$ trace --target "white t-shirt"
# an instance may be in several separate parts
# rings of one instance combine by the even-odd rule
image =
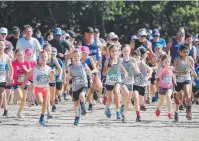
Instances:
[[[31,59],[36,60],[37,58],[37,56],[39,52],[37,51],[41,50],[41,46],[39,42],[36,38],[31,37],[31,39],[30,40],[26,40],[23,36],[23,38],[18,39],[16,46],[16,49],[19,49],[25,51],[25,49],[30,48],[33,50],[33,58]]]

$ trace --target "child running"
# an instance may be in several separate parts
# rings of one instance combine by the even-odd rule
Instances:
[[[123,59],[122,64],[127,72],[128,73],[128,77],[126,79],[123,74],[122,77],[122,83],[121,88],[123,96],[123,103],[120,110],[122,115],[122,122],[126,122],[126,117],[125,115],[126,113],[129,109],[129,104],[133,93],[133,89],[134,77],[135,73],[140,73],[136,60],[134,58],[130,57],[130,46],[126,44],[121,47],[121,48]],[[139,99],[139,95],[137,94],[138,95],[134,95],[134,103],[135,109],[137,116],[140,116],[140,110]]]
[[[12,83],[13,73],[13,68],[11,62],[11,61],[8,55],[4,53],[5,45],[4,41],[2,40],[0,40],[0,98],[1,96],[0,105],[1,107],[3,103],[3,105],[4,111],[3,116],[8,116],[7,106],[7,102],[5,89],[6,85],[6,75],[8,80],[7,86],[8,85],[11,83]]]
[[[42,51],[39,53],[39,57],[38,64],[32,68],[32,69],[27,75],[24,82],[25,82],[30,79],[28,78],[33,75],[34,94],[37,103],[42,105],[41,114],[39,121],[39,122],[41,125],[45,125],[45,121],[44,117],[47,105],[47,101],[49,96],[49,81],[51,77],[52,74],[50,73],[52,72],[50,67],[47,65],[48,55],[46,51]],[[26,83],[22,83],[24,84],[20,87],[24,88],[26,85]]]
[[[24,107],[26,101],[27,95],[27,89],[28,81],[26,81],[24,82],[26,75],[30,70],[31,67],[30,66],[29,62],[24,59],[24,52],[21,50],[17,49],[15,52],[15,58],[16,58],[12,63],[13,68],[14,72],[13,78],[14,82],[14,92],[17,100],[21,101],[19,109],[17,113],[17,117],[19,118],[23,118],[23,114],[21,113]],[[23,82],[26,85],[23,88],[23,89],[20,87]]]
[[[157,116],[159,117],[161,112],[161,108],[164,102],[165,95],[167,99],[167,103],[168,115],[169,119],[173,118],[172,117],[172,104],[171,97],[173,90],[173,81],[176,86],[176,81],[175,77],[173,73],[173,68],[174,67],[170,66],[170,60],[171,60],[169,56],[167,55],[163,55],[162,58],[162,64],[158,70],[156,75],[156,79],[159,78],[159,88],[160,100],[157,106],[156,115]]]
[[[105,81],[106,87],[106,91],[108,98],[108,100],[106,104],[105,115],[109,118],[111,118],[111,104],[113,100],[113,96],[114,94],[114,98],[116,107],[116,117],[117,119],[121,119],[122,117],[120,111],[120,86],[122,82],[121,75],[123,71],[125,78],[126,78],[128,74],[127,73],[125,69],[122,64],[122,60],[120,59],[119,58],[119,47],[115,45],[113,45],[109,47],[110,56],[110,60],[106,60],[104,65],[103,72],[103,76],[106,76],[106,83]]]
[[[86,63],[81,63],[81,54],[79,50],[75,50],[73,53],[73,60],[71,65],[69,65],[68,73],[70,77],[69,79],[68,77],[68,82],[71,78],[72,80],[72,92],[74,105],[75,119],[74,124],[75,126],[79,125],[80,119],[81,110],[82,110],[83,114],[87,114],[85,102],[85,97],[87,92],[88,86],[88,82],[87,75],[91,75],[90,70]],[[80,110],[80,106],[81,104],[81,108]]]
[[[175,121],[178,122],[179,120],[179,106],[182,102],[182,95],[180,95],[180,92],[184,92],[186,104],[187,105],[186,110],[186,117],[188,120],[192,120],[192,116],[191,107],[192,103],[191,98],[192,93],[191,91],[192,83],[191,72],[193,76],[197,76],[196,75],[194,68],[194,61],[192,57],[188,56],[189,52],[189,49],[187,45],[185,44],[186,45],[181,45],[179,48],[179,56],[176,57],[173,63],[175,69],[174,72],[176,75],[176,79],[177,85],[175,88],[175,89],[178,93],[177,97],[178,97],[179,102],[176,102],[176,108],[175,117]]]

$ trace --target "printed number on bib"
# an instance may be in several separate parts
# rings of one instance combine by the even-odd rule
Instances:
[[[48,83],[49,79],[47,75],[40,75],[38,76],[37,77],[37,84],[44,84]]]
[[[164,75],[162,79],[163,82],[166,83],[171,83],[172,81],[172,77],[167,75]]]
[[[142,83],[143,82],[142,75],[142,74],[138,76],[135,78],[135,83]]]
[[[177,76],[176,81],[179,82],[184,82],[185,81],[185,77],[183,76]]]
[[[73,83],[75,84],[84,82],[84,79],[81,77],[73,77]]]
[[[24,82],[25,78],[25,74],[20,74],[22,75],[18,74],[18,76],[17,81],[20,82]]]

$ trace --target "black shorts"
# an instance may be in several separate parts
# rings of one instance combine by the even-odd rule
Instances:
[[[0,83],[0,88],[6,88],[6,84],[7,83],[4,82]]]
[[[160,95],[166,95],[166,93],[169,89],[173,90],[173,87],[169,88],[163,88],[159,87],[159,91],[158,91]]]
[[[185,80],[187,81],[180,83],[181,82],[177,82],[177,86],[175,86],[175,90],[178,92],[181,92],[179,91],[183,90],[184,86],[187,85],[191,85],[191,81],[189,80]]]
[[[6,89],[10,90],[13,86],[11,85],[6,85],[5,88]]]
[[[49,83],[49,86],[54,87],[55,85],[57,90],[61,90],[62,88],[62,82],[52,82],[54,83]]]
[[[116,84],[120,84],[122,83],[117,83],[114,85],[107,85],[105,86],[107,91],[112,91],[114,88]]]
[[[22,85],[18,84],[13,86],[14,87],[14,91],[15,90],[21,86]],[[28,88],[28,86],[26,86],[25,85],[24,90],[27,90]]]
[[[72,92],[73,101],[78,101],[79,100],[79,96],[81,92],[85,92],[86,95],[88,88],[86,87],[84,87],[82,88],[77,91]]]
[[[155,79],[156,72],[154,70],[153,72],[150,80],[151,84],[155,84],[156,82],[156,77]]]
[[[139,93],[139,95],[144,96],[146,95],[147,91],[147,86],[138,86],[134,85],[133,87],[133,91],[138,91]]]
[[[195,98],[199,98],[199,88],[195,87],[194,88],[193,86],[192,91],[194,94]]]

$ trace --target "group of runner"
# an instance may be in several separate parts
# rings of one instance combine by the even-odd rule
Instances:
[[[12,92],[14,89],[14,103],[21,102],[17,114],[17,118],[23,118],[23,110],[27,101],[29,106],[36,104],[42,106],[39,121],[40,124],[45,125],[45,112],[48,119],[53,118],[50,112],[56,112],[56,105],[61,101],[62,93],[66,101],[71,96],[74,103],[74,110],[75,116],[74,125],[78,126],[81,116],[87,114],[87,110],[93,110],[93,106],[97,100],[105,105],[105,115],[110,119],[112,115],[111,104],[115,104],[116,110],[116,118],[126,122],[126,114],[129,110],[131,102],[134,106],[136,115],[136,121],[141,123],[141,111],[147,111],[147,105],[151,102],[157,102],[157,107],[155,113],[157,117],[161,115],[161,108],[164,103],[166,97],[167,102],[168,118],[173,119],[172,97],[176,105],[174,116],[175,121],[179,122],[179,111],[186,107],[186,118],[191,121],[192,117],[191,109],[193,102],[199,105],[199,80],[198,76],[199,70],[199,61],[198,57],[199,53],[199,37],[186,33],[183,27],[178,28],[176,37],[167,43],[163,38],[160,38],[160,33],[158,29],[154,29],[152,32],[145,29],[140,29],[137,34],[132,36],[129,44],[120,45],[118,36],[113,32],[109,33],[106,40],[100,38],[100,31],[91,27],[85,27],[82,40],[75,40],[76,34],[69,29],[68,33],[64,32],[60,28],[56,28],[54,34],[49,33],[45,43],[40,43],[39,40],[33,37],[33,30],[31,26],[26,25],[21,38],[19,38],[20,30],[16,26],[13,30],[13,37],[17,37],[20,39],[14,40],[17,44],[13,45],[7,39],[7,29],[3,27],[0,30],[0,97],[1,95],[0,106],[4,109],[3,116],[8,116],[8,105],[10,101]]]

